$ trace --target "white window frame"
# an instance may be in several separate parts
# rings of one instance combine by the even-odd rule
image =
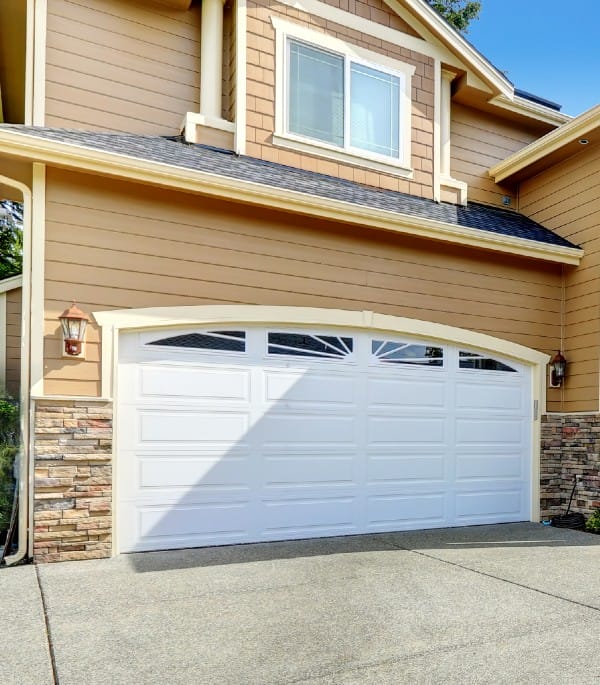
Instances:
[[[355,46],[333,37],[275,17],[270,17],[276,33],[276,75],[274,144],[301,152],[305,152],[329,159],[405,177],[412,178],[411,157],[411,82],[415,67],[377,53]],[[289,54],[289,39],[337,54],[344,57],[345,85],[344,148],[326,142],[289,132],[287,125]],[[351,62],[363,65],[397,77],[400,81],[399,156],[395,158],[352,147],[349,143],[349,119],[347,115],[349,102],[349,73]]]

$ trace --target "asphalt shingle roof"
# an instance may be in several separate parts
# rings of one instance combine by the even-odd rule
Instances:
[[[440,221],[449,224],[558,246],[571,247],[576,246],[532,220],[516,212],[470,202],[466,207],[429,200],[394,191],[375,188],[333,177],[236,154],[206,146],[187,144],[179,137],[166,137],[120,133],[110,133],[25,126],[12,124],[1,124],[0,130],[8,130],[49,140],[192,170],[207,172],[225,177],[345,202],[373,209],[378,209],[414,217]]]

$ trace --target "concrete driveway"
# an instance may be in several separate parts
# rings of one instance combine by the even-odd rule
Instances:
[[[26,685],[173,684],[232,684],[305,683],[316,684],[453,683],[600,683],[600,537],[533,524],[509,524],[466,528],[130,555],[107,560],[0,569],[1,643],[0,683]]]

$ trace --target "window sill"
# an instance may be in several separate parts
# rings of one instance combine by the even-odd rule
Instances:
[[[353,166],[376,171],[412,180],[413,170],[404,166],[399,162],[387,161],[380,159],[353,153],[330,146],[325,143],[322,144],[289,134],[273,134],[273,144],[279,147],[283,147],[298,152],[302,152],[317,156],[328,160],[345,163]]]

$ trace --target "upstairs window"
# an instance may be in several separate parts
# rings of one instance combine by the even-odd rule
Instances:
[[[287,21],[277,17],[271,17],[276,34],[276,74],[275,129],[272,140],[276,145],[409,178],[412,176],[411,161],[411,81],[416,67],[391,57]]]
[[[289,55],[288,100],[288,132],[321,141],[344,149],[366,151],[374,154],[398,159],[400,154],[400,106],[401,76],[354,61],[347,57],[290,39],[288,43]]]

